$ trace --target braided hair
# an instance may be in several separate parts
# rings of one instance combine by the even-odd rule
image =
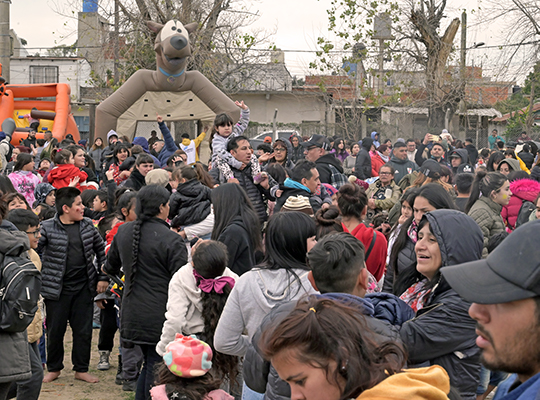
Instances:
[[[132,237],[132,261],[130,277],[130,284],[126,294],[126,296],[130,294],[134,285],[137,269],[141,228],[144,223],[160,214],[160,207],[168,203],[170,194],[164,187],[157,185],[146,185],[138,192],[137,197],[136,209],[137,219],[134,221]]]

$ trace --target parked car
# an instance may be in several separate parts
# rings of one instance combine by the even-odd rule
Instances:
[[[253,149],[256,150],[259,145],[263,143],[264,143],[264,139],[268,136],[269,136],[273,138],[273,132],[271,131],[266,131],[260,134],[259,134],[253,138],[249,139]],[[279,138],[283,139],[288,140],[290,136],[294,134],[299,135],[298,131],[292,130],[278,130],[277,133]]]

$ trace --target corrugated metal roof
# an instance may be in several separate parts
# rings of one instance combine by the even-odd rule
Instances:
[[[496,117],[501,117],[502,113],[497,110],[493,108],[487,108],[485,109],[467,109],[466,112],[457,112],[457,114],[462,115],[473,115],[477,116]]]
[[[413,114],[428,115],[428,108],[416,107],[383,107],[386,109],[392,112],[396,113],[409,114]]]
[[[479,116],[494,117],[501,117],[502,115],[499,111],[493,108],[488,108],[484,109],[469,109],[465,112],[456,112],[456,114],[461,115]],[[428,108],[418,107],[383,107],[392,112],[396,113],[407,114],[428,115]]]

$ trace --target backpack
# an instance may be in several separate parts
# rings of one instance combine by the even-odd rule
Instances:
[[[8,147],[8,151],[6,155],[6,163],[9,163],[11,160],[14,147],[11,143],[10,140],[11,139],[8,135],[8,137],[1,141],[0,144],[5,141],[7,143]],[[0,165],[0,167],[5,168],[5,166]],[[0,163],[1,165],[1,160]]]
[[[529,221],[529,218],[532,212],[536,211],[536,207],[534,203],[530,201],[526,200],[524,201],[523,201],[517,217],[517,219],[514,228],[517,228],[522,225]]]
[[[1,262],[0,265],[0,331],[13,333],[18,332],[23,332],[33,320],[38,308],[38,302],[42,284],[41,273],[30,260],[19,255],[15,256],[13,254],[0,255]]]

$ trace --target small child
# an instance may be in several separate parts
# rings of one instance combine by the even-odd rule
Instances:
[[[211,189],[200,182],[200,176],[205,172],[201,164],[194,164],[192,165],[187,165],[174,169],[171,177],[177,184],[176,192],[171,195],[169,205],[170,205],[169,216],[170,220],[175,220],[174,226],[189,226],[203,221],[211,212]]]
[[[150,390],[152,400],[186,399],[193,400],[233,400],[234,398],[220,388],[220,381],[213,378],[211,374],[206,374],[212,367],[212,350],[208,344],[194,337],[184,336],[178,333],[175,339],[166,346],[166,351],[163,357],[164,363],[160,364],[157,374],[157,385]],[[186,363],[187,358],[192,362]]]
[[[84,171],[79,170],[74,164],[74,159],[71,151],[64,149],[57,152],[54,157],[55,167],[49,172],[48,179],[49,183],[57,189],[70,186],[73,186],[82,191],[94,187],[86,185],[86,180],[88,176]]]
[[[220,316],[230,293],[238,276],[228,268],[228,256],[226,246],[218,241],[209,240],[197,242],[192,251],[192,262],[185,265],[174,274],[169,284],[169,290],[165,323],[164,323],[160,340],[156,347],[156,352],[165,357],[167,352],[166,347],[178,331],[188,335],[196,334],[213,347],[213,337]],[[214,376],[232,383],[236,382],[236,378],[238,371],[238,357],[215,352]]]
[[[91,208],[86,207],[84,210],[84,216],[89,218],[93,220],[99,220],[104,217],[112,213],[112,209],[108,206],[109,202],[108,195],[107,191],[103,190],[99,190],[94,192],[93,198],[91,200]]]
[[[246,166],[234,158],[227,150],[227,144],[231,138],[241,135],[247,127],[249,122],[249,108],[242,102],[235,101],[235,104],[242,109],[239,123],[233,127],[233,120],[228,114],[224,113],[217,115],[214,122],[213,131],[210,137],[212,153],[211,164],[213,169],[217,167],[226,180],[234,178],[231,168],[241,169]],[[256,156],[252,154],[251,161],[251,171],[254,178],[261,173],[260,166]]]

